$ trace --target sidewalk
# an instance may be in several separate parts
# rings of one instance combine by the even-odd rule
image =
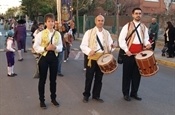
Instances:
[[[175,58],[169,58],[161,56],[162,53],[161,50],[163,47],[163,41],[161,40],[159,41],[157,41],[156,47],[154,53],[154,55],[158,63],[159,64],[164,65],[168,67],[175,68]],[[83,36],[81,33],[79,38],[76,38],[76,40],[80,40],[81,41]]]

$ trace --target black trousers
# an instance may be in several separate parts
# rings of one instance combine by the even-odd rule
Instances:
[[[138,90],[139,88],[141,76],[139,72],[138,67],[136,63],[135,58],[134,56],[124,56],[123,63],[123,74],[122,85],[122,89],[123,95],[128,95],[129,97],[129,93],[131,95],[137,95]],[[130,88],[131,86],[131,90],[130,92]]]
[[[91,62],[91,67],[87,66],[86,71],[86,75],[85,86],[85,90],[83,94],[86,98],[87,97],[91,96],[91,93],[90,93],[93,80],[94,79],[94,83],[93,87],[92,96],[94,98],[99,98],[100,96],[101,91],[102,87],[102,80],[103,74],[100,69],[97,63],[97,61],[93,60]],[[93,78],[95,77],[95,79]]]
[[[168,44],[168,53],[169,57],[174,57],[174,49],[173,45],[174,43],[169,41]]]
[[[156,45],[156,40],[152,41],[154,42],[152,45],[152,49],[154,52]]]
[[[39,98],[41,102],[44,102],[45,100],[45,95],[44,97],[45,91],[45,86],[47,75],[48,68],[49,68],[50,76],[49,75],[50,83],[50,88],[51,96],[50,94],[51,100],[57,99],[56,98],[56,83],[57,73],[58,63],[58,59],[54,52],[53,51],[49,51],[46,56],[42,56],[38,64],[39,66],[39,73],[40,75],[38,88],[39,94]]]

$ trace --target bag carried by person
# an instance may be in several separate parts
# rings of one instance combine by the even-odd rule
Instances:
[[[125,51],[120,48],[119,50],[117,62],[119,63],[117,64],[123,64],[123,57],[125,53]]]
[[[120,48],[119,51],[117,60],[118,64],[123,64],[123,56],[125,55],[125,51],[124,50]],[[137,29],[140,25],[140,22],[137,26],[136,28],[135,26],[135,28],[127,38],[125,39],[126,41],[127,42],[132,35]],[[128,28],[129,30],[130,23],[128,24]]]
[[[38,64],[39,61],[42,56],[42,54],[37,61],[37,66],[36,71],[33,77],[34,78],[39,78],[40,77],[39,73],[39,69]]]

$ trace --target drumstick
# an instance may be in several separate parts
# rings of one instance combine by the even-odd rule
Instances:
[[[112,53],[113,46],[114,44],[114,40],[112,44],[111,43],[111,48],[109,52],[110,53]]]
[[[95,53],[99,51],[101,49],[99,49],[95,51]]]

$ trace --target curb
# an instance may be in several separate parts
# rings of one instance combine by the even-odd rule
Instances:
[[[175,63],[173,62],[168,61],[161,59],[157,59],[156,57],[156,61],[159,62],[157,63],[171,68],[175,68]]]

